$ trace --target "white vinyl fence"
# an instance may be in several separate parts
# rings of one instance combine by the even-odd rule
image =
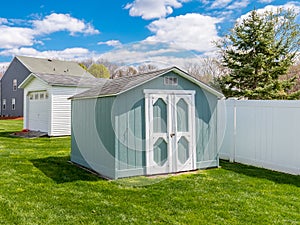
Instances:
[[[276,100],[272,101],[260,100],[222,100],[219,104],[219,116],[221,127],[224,132],[219,131],[220,143],[220,158],[245,164],[247,164],[292,174],[300,175],[300,101],[286,101]]]

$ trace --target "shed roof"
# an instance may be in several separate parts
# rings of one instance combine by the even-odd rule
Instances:
[[[92,75],[82,68],[78,63],[71,61],[66,61],[51,59],[42,58],[38,58],[22,56],[16,56],[15,58],[19,60],[30,72],[40,74],[42,73],[49,74],[65,75],[80,76],[87,74],[88,76],[92,76]]]
[[[73,96],[71,99],[90,98],[118,95],[132,89],[160,76],[161,76],[170,72],[173,72],[189,80],[202,88],[219,97],[224,97],[223,94],[193,77],[184,71],[176,67],[172,67],[164,69],[150,72],[133,76],[129,76],[117,78],[112,80],[106,80],[106,82],[92,88],[86,91]]]
[[[48,74],[39,74],[31,73],[19,86],[20,88],[24,88],[35,78],[36,78],[47,84],[51,86],[55,86],[74,87],[91,87],[105,83],[107,79],[98,78],[87,76],[78,76],[68,75]]]

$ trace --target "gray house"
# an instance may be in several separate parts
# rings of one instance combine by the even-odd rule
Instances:
[[[135,76],[125,77],[109,80],[102,84],[72,97],[72,138],[71,161],[96,172],[106,177],[113,179],[132,176],[171,173],[218,166],[218,154],[217,109],[218,99],[224,97],[221,93],[195,79],[185,72],[176,67],[166,69]]]
[[[3,76],[1,80],[0,96],[1,98],[1,116],[10,116],[14,117],[23,116],[23,105],[24,93],[23,89],[19,89],[18,87],[31,73],[38,74],[68,75],[77,76],[81,76],[88,73],[84,69],[79,66],[76,62],[45,59],[29,57],[20,56],[16,56],[12,61]]]

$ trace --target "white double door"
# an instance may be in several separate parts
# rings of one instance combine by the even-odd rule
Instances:
[[[146,123],[146,162],[147,174],[155,174],[185,171],[196,169],[195,127],[195,91],[168,91],[146,90],[145,91]]]

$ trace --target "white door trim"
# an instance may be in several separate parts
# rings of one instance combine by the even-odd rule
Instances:
[[[190,94],[195,95],[196,91],[194,90],[167,90],[151,89],[145,89],[144,92],[145,95],[154,94]]]
[[[191,110],[189,118],[189,124],[191,131],[190,144],[192,165],[186,170],[191,170],[196,169],[196,152],[195,137],[196,133],[195,124],[195,95],[196,91],[192,90],[163,90],[148,89],[144,90],[145,98],[145,129],[146,139],[145,143],[146,149],[146,174],[151,174],[160,173],[153,168],[149,166],[153,159],[153,153],[152,155],[153,147],[153,135],[151,135],[151,131],[153,131],[153,125],[151,121],[153,117],[152,102],[152,97],[159,98],[161,94],[163,99],[167,99],[168,102],[175,102],[178,97],[191,96],[191,100],[189,110]],[[174,125],[172,120],[178,117],[170,114],[176,114],[175,110],[173,110],[171,104],[167,104],[167,124],[168,122],[166,141],[168,144],[168,170],[167,168],[162,172],[177,172],[177,156],[172,154],[173,152],[172,150],[177,148],[177,136],[175,146],[171,146],[170,136],[171,134],[170,132],[174,130],[174,127],[177,127],[177,121],[175,121],[176,124]]]

